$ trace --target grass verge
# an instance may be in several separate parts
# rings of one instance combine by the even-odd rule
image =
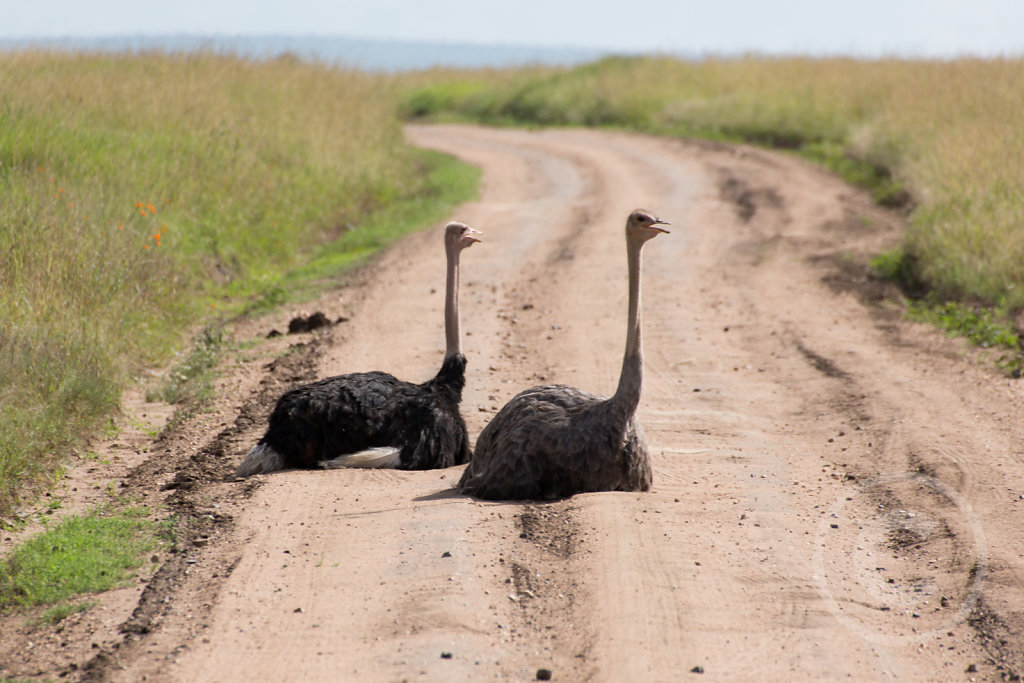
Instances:
[[[46,605],[56,605],[42,616],[45,621],[55,622],[74,612],[88,609],[88,602],[70,600],[84,594],[97,593],[123,585],[133,577],[146,558],[161,542],[159,535],[164,528],[152,519],[148,509],[127,507],[120,509],[100,508],[84,516],[71,517],[29,540],[11,554],[0,566],[0,609]]]
[[[953,301],[940,302],[930,298],[909,301],[907,315],[910,319],[931,324],[945,330],[948,335],[962,337],[980,347],[997,349],[1003,352],[995,360],[996,365],[1012,377],[1020,378],[1024,369],[1024,352],[1019,331],[1015,329],[1007,314],[998,308],[975,306]]]
[[[1024,346],[1021,341],[1021,332],[1016,326],[1013,315],[1004,302],[994,305],[973,304],[942,299],[920,282],[910,257],[901,248],[880,254],[871,260],[870,267],[879,275],[898,284],[908,297],[906,315],[909,319],[933,325],[943,330],[950,336],[963,337],[977,346],[1001,350],[1002,354],[995,359],[995,365],[1011,377],[1020,378],[1024,372]]]

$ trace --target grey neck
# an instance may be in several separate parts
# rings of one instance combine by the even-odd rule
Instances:
[[[641,390],[643,369],[640,308],[641,300],[641,261],[640,256],[643,242],[628,239],[627,246],[628,269],[629,277],[628,306],[626,347],[618,387],[611,401],[623,408],[631,415],[638,405]]]

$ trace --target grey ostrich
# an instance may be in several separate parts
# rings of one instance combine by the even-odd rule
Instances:
[[[646,491],[651,485],[651,472],[646,442],[635,415],[641,393],[642,355],[640,310],[641,252],[644,242],[667,230],[658,226],[669,224],[646,211],[636,210],[627,218],[626,231],[629,283],[627,341],[617,392],[610,398],[601,397],[564,385],[539,386],[523,391],[506,404],[480,434],[473,458],[459,482],[459,489],[464,493],[486,499],[552,499],[590,491]]]
[[[479,232],[462,223],[452,221],[443,231],[447,263],[445,311],[446,353],[440,370],[434,378],[422,384],[407,383],[383,372],[354,373],[332,377],[292,389],[281,396],[271,415],[265,436],[250,450],[236,471],[237,478],[288,468],[318,468],[362,467],[408,469],[434,469],[465,463],[471,456],[465,423],[458,409],[465,381],[466,360],[462,353],[458,303],[460,251],[481,240]]]

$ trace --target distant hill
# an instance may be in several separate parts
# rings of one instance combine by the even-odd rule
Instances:
[[[356,68],[367,71],[388,72],[426,69],[437,66],[470,68],[519,66],[532,64],[555,65],[573,65],[593,60],[613,52],[593,49],[528,46],[388,41],[317,35],[213,36],[181,34],[165,35],[125,35],[90,38],[66,37],[19,39],[0,39],[0,50],[17,50],[29,48],[41,48],[72,51],[139,52],[149,51],[182,52],[204,50],[253,58],[271,58],[289,54],[301,58]]]

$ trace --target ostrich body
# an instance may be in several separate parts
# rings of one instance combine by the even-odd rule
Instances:
[[[241,477],[292,467],[304,468],[377,467],[404,469],[429,469],[446,467],[467,462],[471,456],[465,423],[459,411],[465,379],[466,360],[462,353],[458,302],[460,251],[481,240],[477,231],[462,223],[452,222],[446,226],[444,238],[447,261],[445,316],[446,352],[441,368],[435,377],[421,384],[403,382],[384,372],[354,373],[332,377],[292,389],[281,396],[271,414],[266,434],[249,452],[236,471],[236,476]]]
[[[626,349],[617,390],[611,398],[601,397],[564,385],[539,386],[523,391],[506,404],[480,434],[476,444],[475,455],[458,483],[461,492],[481,498],[494,500],[559,498],[590,491],[647,491],[652,478],[646,441],[635,416],[640,396],[643,368],[640,315],[640,257],[643,243],[666,230],[658,226],[668,224],[643,210],[636,210],[627,219],[626,232],[629,279],[629,305]]]

